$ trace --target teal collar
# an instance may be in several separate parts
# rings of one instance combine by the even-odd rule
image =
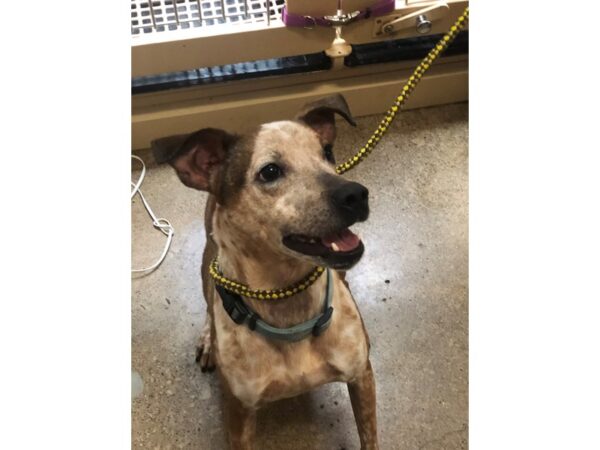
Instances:
[[[333,311],[332,303],[333,291],[333,284],[331,278],[331,271],[327,268],[327,281],[326,292],[323,311],[320,315],[302,323],[286,328],[280,328],[272,326],[265,322],[249,307],[244,302],[241,296],[231,292],[219,285],[215,286],[222,300],[224,308],[233,321],[237,324],[246,324],[252,330],[270,339],[295,342],[311,336],[318,336],[326,330],[330,324]]]

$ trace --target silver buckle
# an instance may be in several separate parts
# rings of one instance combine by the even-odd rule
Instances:
[[[343,14],[339,11],[338,14],[331,16],[323,16],[324,19],[330,22],[331,26],[342,26],[347,24],[353,21],[360,15],[360,11],[354,11],[354,12]]]

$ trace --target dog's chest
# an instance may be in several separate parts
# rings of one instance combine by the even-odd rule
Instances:
[[[217,363],[233,394],[248,406],[257,406],[263,403],[297,395],[329,382],[336,381],[348,381],[364,370],[368,356],[367,338],[359,314],[348,293],[333,299],[334,313],[331,324],[324,334],[316,338],[310,338],[294,343],[273,343],[245,327],[234,324],[219,304],[215,305],[215,338]]]

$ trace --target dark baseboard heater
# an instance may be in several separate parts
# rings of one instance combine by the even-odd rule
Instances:
[[[165,73],[156,75],[136,77],[132,79],[132,91],[133,95],[226,82],[302,73],[307,73],[328,70],[332,67],[331,59],[323,52],[311,54],[262,60],[182,71]],[[354,67],[392,62],[396,62],[422,59],[441,38],[443,34],[357,45],[353,45],[353,52],[343,60],[346,67]],[[441,57],[468,54],[468,29],[458,35]]]

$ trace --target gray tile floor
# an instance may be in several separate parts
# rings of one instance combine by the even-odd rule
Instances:
[[[367,248],[364,258],[347,276],[371,337],[371,356],[377,383],[379,429],[381,449],[467,449],[468,424],[468,104],[459,104],[403,112],[373,154],[347,176],[369,187],[371,212],[368,222],[352,228],[360,232]],[[177,230],[172,248],[160,269],[148,276],[132,280],[132,367],[135,384],[131,424],[134,449],[226,449],[222,422],[221,396],[215,375],[201,373],[194,361],[194,345],[205,316],[199,272],[202,249],[205,241],[202,218],[205,194],[184,187],[169,167],[158,167],[150,163],[143,191],[157,215],[168,218]],[[348,393],[342,384],[330,384],[304,396],[272,404],[259,412],[257,449],[359,449]],[[132,206],[133,267],[150,264],[163,248],[163,235],[154,230],[139,199]],[[341,124],[336,153],[338,160],[351,154],[375,128],[380,116],[359,118],[357,129]],[[149,163],[150,156],[143,152],[139,154]]]

